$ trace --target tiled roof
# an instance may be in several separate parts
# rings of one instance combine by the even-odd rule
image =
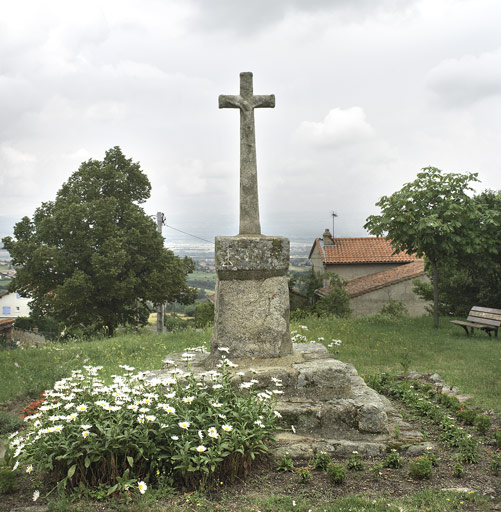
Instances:
[[[316,238],[310,253],[310,258],[315,248],[319,251],[323,264],[349,264],[372,263],[402,263],[416,261],[420,259],[414,255],[410,255],[406,251],[395,254],[390,242],[383,237],[360,237],[356,238],[334,238],[335,245],[324,245],[322,238]]]
[[[350,298],[356,297],[375,290],[407,280],[412,279],[425,274],[423,260],[419,260],[411,263],[403,264],[387,270],[359,277],[348,281],[344,288],[348,291]],[[330,290],[330,286],[316,290],[316,293],[322,296],[327,295]]]

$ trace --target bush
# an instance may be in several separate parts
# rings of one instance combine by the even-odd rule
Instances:
[[[330,463],[327,467],[326,471],[334,483],[337,485],[341,484],[345,480],[346,474],[346,468],[341,464]]]
[[[401,302],[394,299],[389,299],[381,308],[380,314],[386,316],[393,318],[401,318],[408,315],[408,311],[406,306]]]
[[[13,493],[16,489],[16,476],[15,472],[8,468],[0,467],[0,494],[9,494]]]
[[[357,451],[354,451],[347,464],[347,468],[350,470],[357,471],[361,471],[364,469],[364,465],[362,460],[360,456]]]
[[[0,411],[0,434],[10,433],[16,431],[23,424],[23,420],[17,416],[11,413],[4,411]]]
[[[494,437],[497,448],[501,448],[501,430],[498,430],[494,432]]]
[[[195,314],[195,326],[198,328],[202,328],[214,322],[214,314],[215,308],[213,302],[203,302],[196,305]]]
[[[458,419],[459,419],[465,423],[463,424],[469,425],[473,425],[477,415],[476,411],[472,409],[464,408],[465,409],[461,410],[457,413]]]
[[[327,316],[332,315],[341,318],[348,318],[351,314],[351,310],[349,306],[349,295],[344,286],[344,281],[336,274],[329,274],[329,278],[330,284],[329,293],[318,301],[315,306],[315,309],[318,315],[323,316]]]
[[[409,463],[409,474],[411,478],[417,480],[421,480],[430,479],[432,475],[432,461],[425,456],[420,456],[414,460]]]
[[[465,473],[465,469],[463,465],[459,462],[458,462],[454,465],[453,470],[453,476],[457,478],[461,478],[463,477]]]
[[[485,435],[490,429],[492,424],[492,419],[487,415],[484,414],[476,416],[474,423],[476,428],[478,432]]]
[[[298,471],[298,475],[300,479],[301,483],[306,484],[310,482],[311,481],[313,477],[310,470],[306,468],[302,468]]]
[[[107,488],[109,493],[125,490],[125,485],[158,482],[159,475],[170,475],[175,483],[191,489],[209,482],[214,478],[244,476],[256,456],[267,451],[269,442],[273,436],[276,415],[270,402],[271,392],[259,392],[249,389],[235,390],[227,367],[229,360],[220,372],[214,371],[209,372],[211,383],[199,382],[191,375],[174,368],[169,376],[148,381],[146,373],[132,374],[134,369],[124,365],[125,375],[114,377],[113,384],[107,385],[97,377],[99,368],[89,367],[73,371],[72,377],[61,380],[47,393],[38,413],[27,418],[28,430],[12,437],[9,449],[22,472],[30,463],[35,470],[46,474],[61,487],[73,488],[81,483],[89,489]]]
[[[293,462],[289,454],[287,452],[278,463],[277,467],[277,471],[289,472],[293,472],[294,471],[294,467]]]
[[[178,316],[167,316],[166,314],[164,323],[167,331],[172,332],[185,329],[193,325],[193,323]]]
[[[402,463],[400,453],[398,452],[394,449],[391,450],[391,451],[386,457],[383,462],[383,467],[397,469],[402,467]]]
[[[313,468],[321,471],[326,471],[328,466],[331,462],[331,458],[330,457],[327,453],[323,451],[319,451],[318,453],[317,451],[311,461],[311,466],[312,464]]]

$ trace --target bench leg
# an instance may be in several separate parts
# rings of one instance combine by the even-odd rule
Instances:
[[[469,336],[470,334],[467,326],[461,325],[466,332],[466,335]],[[473,333],[473,328],[472,330],[472,335]]]

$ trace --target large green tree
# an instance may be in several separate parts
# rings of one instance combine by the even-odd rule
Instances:
[[[186,274],[192,270],[191,260],[182,260],[163,247],[163,239],[154,222],[139,205],[149,197],[151,186],[140,165],[125,157],[118,146],[106,151],[103,161],[91,159],[83,163],[58,192],[55,201],[44,203],[35,211],[32,219],[25,217],[14,226],[14,237],[5,237],[3,242],[17,268],[17,273],[9,289],[32,298],[31,307],[35,316],[49,315],[68,326],[94,326],[105,329],[112,336],[117,326],[135,321],[139,309],[148,301],[159,304],[166,301],[193,302],[195,292],[186,285]]]
[[[454,265],[460,254],[472,255],[477,253],[485,241],[477,235],[478,224],[481,220],[481,213],[475,203],[467,192],[472,190],[470,183],[478,181],[477,173],[444,173],[433,166],[422,169],[413,182],[405,184],[402,189],[389,196],[384,196],[375,204],[381,208],[381,214],[369,216],[364,227],[372,234],[379,236],[386,235],[397,253],[403,251],[416,254],[421,257],[425,256],[431,268],[433,291],[434,313],[434,324],[438,327],[439,311],[438,287],[440,278],[439,266]]]
[[[465,317],[473,305],[489,307],[498,307],[501,302],[501,240],[499,236],[499,231],[501,227],[501,191],[486,190],[472,198],[478,209],[479,215],[479,220],[475,227],[475,236],[482,242],[475,253],[469,253],[458,247],[458,257],[447,265],[439,265],[440,279],[438,289],[440,307],[443,314],[451,314]],[[417,293],[427,300],[431,300],[433,296],[432,287],[426,283],[420,283],[416,288]]]

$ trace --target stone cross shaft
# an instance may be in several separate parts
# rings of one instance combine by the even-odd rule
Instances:
[[[241,72],[240,77],[240,95],[219,95],[219,108],[240,108],[240,219],[239,234],[261,234],[259,213],[255,135],[254,108],[275,108],[275,95],[253,95],[253,76],[251,72]]]

